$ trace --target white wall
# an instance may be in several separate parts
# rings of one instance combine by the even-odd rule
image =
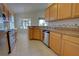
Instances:
[[[38,18],[40,17],[44,17],[44,11],[40,11],[38,12],[34,12],[33,15],[34,15],[32,19],[32,26],[38,26],[39,25],[39,21]]]

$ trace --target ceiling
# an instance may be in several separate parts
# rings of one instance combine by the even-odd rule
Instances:
[[[46,9],[48,4],[46,3],[9,3],[7,4],[12,11],[16,13],[28,13],[32,12],[41,11],[39,10],[44,11],[45,9],[45,7]]]

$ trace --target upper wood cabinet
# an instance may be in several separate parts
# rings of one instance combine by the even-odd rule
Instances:
[[[59,3],[58,6],[58,19],[62,19],[71,18],[71,9],[72,11],[71,6],[73,4],[67,3]]]
[[[72,16],[73,18],[78,17],[79,17],[79,3],[73,3],[72,6]]]
[[[50,7],[50,21],[53,20],[57,20],[57,12],[58,8],[56,7],[59,5],[55,4],[52,4]]]
[[[3,11],[3,6],[4,5],[0,4],[0,11]]]
[[[52,4],[46,9],[45,14],[45,18],[47,21],[58,20],[68,19],[72,18],[70,19],[74,18],[78,18],[79,16],[79,3],[56,3]]]
[[[49,15],[50,17],[49,13],[49,9],[48,7],[45,11],[45,20],[48,21],[49,21]]]
[[[0,9],[3,14],[5,14],[6,18],[6,20],[9,20],[10,12],[8,7],[7,4],[1,3],[0,5]]]

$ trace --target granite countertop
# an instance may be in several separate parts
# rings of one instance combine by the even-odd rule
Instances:
[[[5,30],[0,30],[0,32],[8,32]]]
[[[78,37],[79,39],[79,28],[54,28],[46,27],[36,26],[40,28],[39,29],[43,30],[47,30],[51,32],[52,31],[53,32],[57,32],[61,34],[70,35],[68,36]],[[32,26],[31,25],[31,27],[32,27]]]
[[[49,30],[52,31],[57,32],[61,34],[70,35],[70,36],[79,37],[79,32],[75,31],[68,30],[64,30],[60,29],[62,30],[56,29],[52,29],[54,30]]]
[[[0,30],[0,32],[7,32],[11,30],[13,30],[17,31],[17,28],[13,28],[15,29],[10,29]]]
[[[77,37],[79,38],[79,29],[75,29],[65,28],[59,28],[61,29],[57,28],[51,28],[53,29],[47,28],[49,29],[44,28],[46,29],[42,28],[42,30],[47,30],[51,32],[52,30],[52,32],[56,32],[62,34],[68,35],[72,36]]]

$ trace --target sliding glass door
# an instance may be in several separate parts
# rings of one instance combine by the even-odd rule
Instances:
[[[29,19],[23,19],[21,22],[21,28],[24,29],[28,29],[28,26],[31,26],[31,20]]]

